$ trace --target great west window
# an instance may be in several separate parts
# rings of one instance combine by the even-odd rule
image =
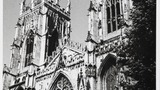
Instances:
[[[106,3],[106,11],[107,15],[106,13],[107,17],[106,15],[107,19],[106,23],[107,21],[107,33],[110,33],[119,29],[120,27],[119,28],[119,23],[121,18],[120,1],[118,0],[107,0]]]

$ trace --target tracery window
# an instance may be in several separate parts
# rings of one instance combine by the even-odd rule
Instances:
[[[27,36],[26,44],[27,42],[26,46],[27,44],[26,49],[26,54],[25,63],[25,67],[29,65],[31,62],[32,57],[33,59],[33,52],[34,40],[34,36],[32,30],[29,34],[28,38]]]
[[[73,90],[73,88],[70,82],[66,77],[62,75],[60,78],[58,78],[57,82],[56,82],[54,86],[53,84],[54,88],[50,90]]]
[[[115,31],[119,29],[118,25],[119,25],[121,15],[119,14],[121,14],[120,1],[118,0],[107,0],[106,9],[106,11],[107,15],[106,13],[107,17],[106,15],[107,19],[107,32],[108,34]]]
[[[108,28],[108,33],[112,32],[111,31],[111,18],[110,11],[110,7],[107,7],[107,22],[108,26],[107,24]]]

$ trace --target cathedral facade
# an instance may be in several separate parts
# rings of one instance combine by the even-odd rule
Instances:
[[[16,25],[16,31],[14,39],[12,46],[12,53],[10,66],[8,70],[3,71],[4,86],[3,90],[68,90],[125,90],[124,82],[126,84],[133,85],[132,79],[130,77],[126,77],[122,72],[128,68],[122,67],[118,67],[117,63],[120,59],[119,53],[117,50],[121,49],[121,45],[125,45],[128,39],[125,37],[124,33],[127,28],[126,25],[130,25],[132,23],[129,18],[130,12],[132,8],[132,0],[90,0],[90,4],[88,10],[88,34],[85,41],[86,45],[80,44],[82,43],[75,42],[70,39],[71,27],[71,20],[70,15],[71,5],[71,1],[69,0],[66,8],[62,8],[59,4],[60,0],[22,0],[20,12],[20,16]]]

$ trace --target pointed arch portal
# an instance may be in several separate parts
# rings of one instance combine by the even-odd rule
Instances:
[[[116,82],[117,68],[115,67],[116,63],[116,56],[111,54],[108,54],[104,60],[103,60],[101,65],[99,69],[99,73],[101,80],[101,85],[100,86],[101,90],[115,90],[116,86],[115,88]]]

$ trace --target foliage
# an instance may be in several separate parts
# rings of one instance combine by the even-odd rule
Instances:
[[[127,54],[124,56],[129,58],[127,58],[127,62],[122,62],[128,65],[129,71],[128,71],[125,73],[139,82],[134,86],[134,89],[137,90],[138,87],[139,88],[142,90],[155,90],[156,72],[155,74],[156,68],[156,0],[133,0],[133,5],[134,7],[131,16],[131,18],[133,22],[131,28],[126,33],[127,38],[129,38],[129,40],[128,45],[124,46],[123,47],[123,52],[121,52]]]

